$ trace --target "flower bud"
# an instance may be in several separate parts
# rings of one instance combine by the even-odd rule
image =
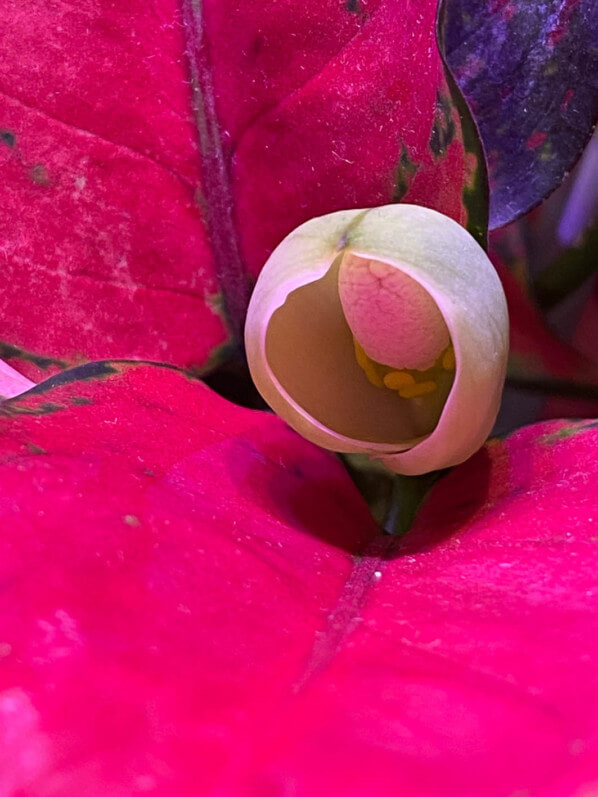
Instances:
[[[256,386],[273,410],[305,437],[323,447],[340,452],[367,453],[397,473],[418,474],[460,463],[482,446],[497,416],[505,374],[508,349],[508,320],[506,302],[499,279],[485,252],[461,225],[435,211],[413,205],[399,204],[366,210],[341,211],[308,221],[288,235],[272,254],[258,278],[249,307],[245,335],[249,366]]]

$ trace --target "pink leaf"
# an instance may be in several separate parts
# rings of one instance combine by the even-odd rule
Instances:
[[[229,311],[230,330],[238,341],[250,283],[271,251],[289,231],[310,217],[342,208],[378,205],[401,199],[437,208],[483,234],[484,202],[470,216],[472,187],[478,174],[476,156],[464,147],[462,122],[449,94],[435,40],[436,1],[371,0],[253,3],[212,0],[205,2],[83,0],[77,4],[8,0],[0,19],[3,56],[0,66],[0,158],[5,196],[0,211],[4,255],[0,296],[0,354],[35,379],[67,366],[106,357],[140,357],[199,370],[227,355],[230,338],[222,307]]]
[[[2,360],[0,360],[0,400],[4,398],[11,398],[24,392],[30,388],[33,387],[34,383],[22,375]]]
[[[238,794],[457,795],[574,795],[598,783],[597,552],[595,531],[598,430],[593,424],[553,422],[520,431],[503,443],[496,441],[437,483],[412,532],[403,540],[377,534],[363,503],[336,459],[299,438],[273,416],[235,407],[174,369],[137,364],[99,363],[68,371],[1,406],[0,469],[0,584],[0,783],[7,795],[210,795]]]

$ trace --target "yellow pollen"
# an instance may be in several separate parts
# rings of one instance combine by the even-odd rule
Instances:
[[[372,360],[367,354],[356,338],[353,338],[355,355],[358,364],[371,384],[378,388],[387,388],[397,392],[400,397],[406,399],[416,398],[432,393],[439,388],[436,379],[441,373],[441,367],[446,371],[453,370],[455,366],[454,348],[450,346],[440,355],[433,369],[428,369],[427,374],[405,370],[398,370]],[[418,382],[417,379],[423,377],[423,381]]]
[[[426,381],[406,386],[398,390],[400,397],[408,399],[418,397],[434,392],[437,388],[436,382],[429,380]]]
[[[456,362],[454,350],[453,346],[449,346],[445,352],[442,357],[442,365],[443,369],[449,371],[454,370],[456,366]]]
[[[382,389],[384,386],[384,382],[377,372],[375,364],[368,356],[355,338],[354,340],[355,355],[357,362],[364,372],[366,377],[371,384]]]
[[[393,390],[399,390],[407,386],[414,385],[415,381],[414,377],[410,374],[404,371],[392,371],[383,377],[383,382],[386,387]]]

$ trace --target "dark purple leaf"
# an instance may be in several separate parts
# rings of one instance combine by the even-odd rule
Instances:
[[[479,127],[487,157],[491,189],[490,212],[490,229],[504,225],[534,206],[552,191],[575,162],[589,138],[598,112],[598,4],[593,0],[445,0],[442,33],[447,60],[469,104]]]

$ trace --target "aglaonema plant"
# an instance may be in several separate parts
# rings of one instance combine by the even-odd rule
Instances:
[[[512,218],[553,188],[573,156],[563,143],[569,110],[579,109],[579,146],[592,124],[581,113],[593,92],[567,68],[555,73],[546,54],[583,56],[587,2],[535,6],[536,27],[524,2],[443,5],[437,37],[435,3],[398,0],[297,3],[171,2],[54,4],[32,1],[0,11],[2,37],[0,151],[3,174],[0,352],[8,364],[0,380],[0,716],[0,792],[4,795],[306,795],[531,795],[559,797],[591,793],[598,782],[596,544],[596,430],[594,421],[550,421],[483,444],[496,413],[505,368],[507,331],[504,292],[485,252],[488,210],[487,159],[491,177],[491,211]],[[412,527],[406,536],[384,534],[339,458],[321,445],[355,455],[365,451],[405,474],[456,465],[431,487],[434,475],[408,483],[429,489],[421,510],[405,512],[406,489],[392,490],[388,529]],[[199,380],[239,354],[251,291],[246,340],[251,369],[266,399],[312,443],[270,412],[240,407]],[[516,97],[535,97],[544,65],[556,104],[573,88],[581,94],[529,131]],[[495,83],[469,27],[477,14],[488,45],[487,63],[510,65],[513,91],[484,116],[475,97],[490,97]],[[528,341],[524,314],[505,280],[516,339]],[[507,150],[501,124],[526,134],[529,148]],[[482,141],[443,56],[448,56],[477,116]],[[334,334],[321,337],[322,307],[336,307]],[[507,206],[505,188],[517,184],[517,201]],[[328,280],[324,297],[308,293]]]

